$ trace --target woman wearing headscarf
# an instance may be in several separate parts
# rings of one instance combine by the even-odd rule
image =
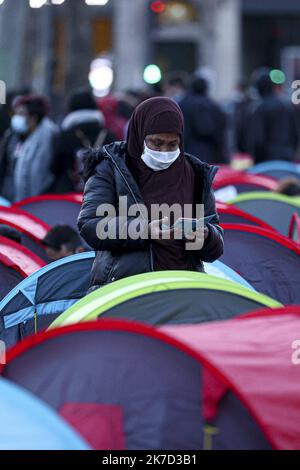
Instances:
[[[214,196],[211,187],[217,168],[202,162],[198,158],[184,153],[183,140],[184,121],[179,106],[169,98],[151,98],[138,106],[131,117],[126,142],[116,142],[90,153],[86,160],[83,177],[86,182],[83,203],[78,221],[78,225],[82,236],[97,253],[92,272],[91,289],[95,288],[125,277],[141,273],[164,270],[180,270],[203,271],[203,261],[213,262],[223,254],[223,234],[216,211]],[[177,204],[183,209],[186,204],[195,209],[197,204],[203,204],[205,216],[216,214],[204,230],[201,249],[187,250],[186,240],[195,241],[199,236],[198,231],[180,239],[171,230],[168,237],[164,238],[166,218],[151,220],[151,209],[154,204],[170,206]],[[120,197],[126,197],[127,207],[145,207],[147,211],[142,210],[134,216],[128,212],[125,217],[120,204]],[[139,227],[139,237],[129,235],[132,224]],[[114,215],[101,211],[105,204],[114,208]],[[113,234],[113,236],[103,236],[104,232]],[[193,209],[193,217],[197,213]]]

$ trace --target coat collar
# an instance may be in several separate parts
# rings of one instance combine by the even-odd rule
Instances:
[[[204,184],[210,188],[212,184],[214,178],[219,168],[216,166],[203,162],[199,159],[191,154],[185,153],[186,158],[187,158],[193,167],[196,172],[201,178]],[[128,166],[126,164],[127,146],[126,142],[114,142],[103,147],[104,152],[106,158],[109,158],[109,154],[116,161],[120,169],[129,172]]]

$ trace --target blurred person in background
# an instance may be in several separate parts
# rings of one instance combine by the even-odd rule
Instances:
[[[227,132],[227,123],[226,116],[221,107],[208,96],[208,84],[207,80],[201,77],[194,77],[190,90],[185,97],[179,104],[183,112],[185,123],[185,147],[187,152],[197,156],[201,160],[208,163],[224,164],[229,162],[229,154]]]
[[[226,110],[229,116],[230,122],[230,129],[231,145],[233,153],[243,154],[247,154],[247,130],[249,115],[253,101],[253,98],[250,91],[250,83],[245,80],[239,82],[232,94],[226,106]]]
[[[183,72],[175,72],[168,75],[165,80],[163,84],[163,90],[164,96],[172,99],[179,104],[180,102],[186,95],[188,86],[187,87],[188,80],[187,75]]]
[[[277,193],[283,194],[289,196],[300,196],[300,182],[297,178],[289,177],[290,178],[285,178],[281,180],[278,182],[278,186],[276,190]]]
[[[296,110],[293,104],[283,98],[276,92],[276,88],[271,79],[270,74],[270,70],[265,67],[254,72],[253,77],[253,82],[259,96],[257,102],[253,105],[249,115],[247,131],[247,148],[249,153],[253,156],[255,163],[273,160],[281,160],[294,161],[299,142],[299,130],[297,124],[297,119]]]
[[[6,98],[6,104],[0,105],[0,141],[4,136],[6,132],[6,131],[10,129],[10,126],[12,114],[12,104],[14,100],[17,96],[25,95],[30,93],[29,89],[25,88],[25,89],[17,91],[18,90],[8,92]]]
[[[99,109],[104,115],[106,125],[110,132],[115,135],[115,139],[121,141],[124,139],[124,135],[128,121],[127,116],[121,115],[119,112],[119,108],[120,100],[112,94],[106,96],[97,100],[97,104]]]
[[[46,98],[38,95],[26,95],[18,96],[13,102],[13,115],[11,119],[11,130],[10,137],[4,142],[0,151],[1,181],[1,194],[5,197],[12,201],[18,201],[27,197],[39,195],[48,191],[53,183],[54,177],[50,169],[53,157],[53,152],[54,136],[56,135],[57,129],[53,122],[47,117],[49,110],[49,106]]]
[[[55,261],[74,254],[81,253],[85,251],[82,241],[77,231],[71,227],[67,225],[57,225],[50,230],[45,237],[42,242],[46,249],[47,255],[50,261]]]
[[[126,119],[126,123],[124,128],[124,132],[122,140],[126,139],[129,121],[131,116],[135,109],[144,99],[142,92],[137,91],[132,89],[127,90],[121,95],[118,106],[118,115]]]
[[[57,137],[55,143],[55,153],[53,163],[51,169],[55,177],[55,182],[52,188],[53,192],[57,193],[78,192],[82,190],[80,174],[84,150],[94,147],[100,147],[113,141],[115,137],[105,126],[105,119],[103,113],[98,110],[96,102],[92,94],[89,90],[79,90],[70,96],[67,105],[68,112],[62,123],[60,132]]]

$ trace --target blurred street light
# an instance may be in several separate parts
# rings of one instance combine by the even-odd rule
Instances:
[[[151,4],[151,9],[153,13],[161,13],[165,11],[166,7],[165,3],[161,1],[153,1]]]
[[[270,72],[270,78],[273,83],[277,85],[281,85],[285,83],[286,79],[286,75],[285,74],[282,70],[278,69],[275,69]]]
[[[29,4],[30,8],[40,8],[45,5],[48,4],[57,5],[61,5],[66,1],[64,0],[29,0]],[[91,6],[104,6],[110,1],[108,0],[85,0],[86,5]],[[5,0],[0,0],[0,5],[4,4]]]
[[[107,4],[109,0],[85,0],[85,2],[87,5],[94,6],[103,6]]]
[[[47,0],[30,0],[29,3],[30,7],[33,8],[40,8],[47,3]]]
[[[89,80],[90,84],[93,89],[95,95],[99,97],[104,96],[108,94],[112,85],[114,77],[113,66],[112,68],[112,63],[109,59],[105,58],[96,58],[91,64],[89,76]]]
[[[151,64],[147,66],[146,67],[144,71],[144,81],[149,84],[155,84],[161,81],[162,76],[160,68],[156,65],[155,64]]]

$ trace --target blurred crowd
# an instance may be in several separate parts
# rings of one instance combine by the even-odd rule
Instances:
[[[66,101],[64,115],[52,117],[51,104],[46,97],[34,94],[31,90],[19,90],[8,94],[6,105],[0,106],[0,195],[10,201],[15,202],[25,198],[46,193],[61,193],[80,192],[83,188],[80,175],[85,151],[92,147],[100,147],[113,141],[126,140],[128,122],[132,113],[137,105],[151,96],[167,96],[176,101],[182,109],[185,121],[185,151],[208,163],[233,165],[237,161],[252,164],[270,160],[296,161],[299,149],[300,116],[298,108],[285,98],[282,87],[274,84],[267,69],[258,69],[248,82],[240,83],[226,103],[218,103],[211,97],[210,84],[206,78],[200,75],[188,77],[183,73],[175,73],[167,77],[161,85],[145,90],[128,90],[122,93],[113,93],[101,98],[95,98],[92,92],[87,89],[75,91]]]

